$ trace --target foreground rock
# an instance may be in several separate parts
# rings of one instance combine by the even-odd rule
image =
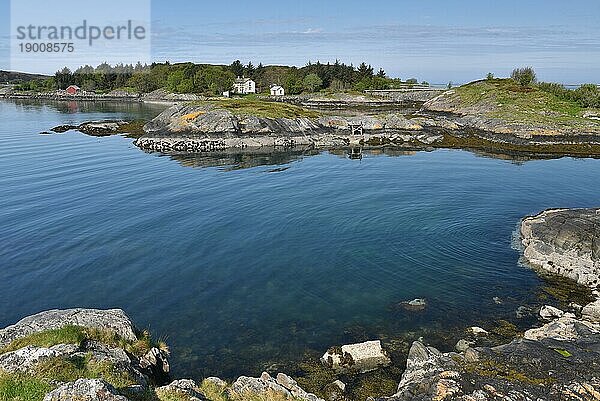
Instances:
[[[173,394],[187,398],[191,401],[206,400],[206,396],[202,392],[198,385],[192,380],[188,379],[182,379],[180,380],[176,380],[169,384],[168,385],[156,388],[156,394],[161,398],[168,398]]]
[[[84,401],[127,401],[127,398],[119,394],[115,388],[102,380],[79,379],[77,381],[65,384],[49,393],[44,397],[44,401]]]
[[[525,218],[522,223],[521,228],[522,242],[525,248],[524,255],[529,263],[550,272],[573,280],[584,286],[595,287],[600,284],[600,209],[558,209],[545,211],[536,216]]]
[[[392,362],[381,346],[381,341],[370,341],[358,344],[344,345],[338,348],[334,347],[329,350],[322,356],[321,361],[327,366],[341,372],[356,372],[365,373],[388,365]]]
[[[152,386],[162,384],[168,380],[169,373],[168,350],[154,347],[149,335],[138,331],[123,310],[69,309],[48,311],[27,317],[13,325],[0,330],[0,373],[14,377],[30,377],[49,383],[54,389],[45,396],[46,401],[70,400],[109,401],[125,401],[128,394],[152,392]],[[71,383],[61,383],[64,377],[74,378]]]
[[[71,309],[47,311],[23,319],[17,323],[0,331],[2,342],[0,349],[0,373],[15,378],[31,377],[49,384],[52,389],[44,396],[44,401],[114,401],[145,400],[168,401],[179,400],[202,401],[230,399],[236,401],[251,400],[283,400],[324,401],[317,396],[302,389],[293,378],[281,373],[274,378],[265,372],[260,378],[241,377],[230,386],[220,378],[208,378],[201,384],[189,379],[169,380],[168,351],[153,346],[149,335],[140,333],[122,310]],[[42,341],[56,341],[60,338],[76,343],[60,343],[46,347],[35,344],[41,338],[48,338]],[[71,382],[63,383],[61,378],[77,376]],[[74,334],[90,336],[82,339]],[[94,329],[90,335],[85,329]],[[64,328],[64,332],[55,331]]]
[[[254,378],[242,376],[235,381],[231,387],[231,391],[241,397],[251,399],[255,399],[255,397],[268,397],[271,393],[275,393],[284,398],[294,398],[298,400],[311,401],[325,401],[311,393],[308,393],[298,386],[297,382],[285,374],[279,373],[276,378],[271,377],[268,373],[263,373],[260,378]]]
[[[509,400],[535,401],[540,400],[577,400],[582,401],[597,400],[600,389],[599,371],[600,343],[598,336],[590,335],[570,343],[565,343],[551,339],[547,339],[543,341],[515,340],[509,344],[493,348],[468,349],[462,353],[442,353],[417,341],[411,348],[407,362],[407,369],[403,375],[396,394],[386,399],[396,401],[452,400],[468,401]]]
[[[15,324],[0,330],[0,348],[5,346],[18,338],[22,338],[34,333],[61,328],[70,325],[102,329],[108,329],[112,330],[121,337],[130,341],[134,341],[137,339],[135,327],[126,314],[120,309],[107,310],[85,309],[69,309],[67,310],[54,310],[42,312],[25,318]]]

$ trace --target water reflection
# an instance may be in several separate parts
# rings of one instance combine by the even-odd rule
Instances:
[[[194,153],[179,152],[165,153],[146,151],[146,153],[169,157],[184,167],[201,168],[219,167],[226,171],[238,170],[266,166],[276,166],[288,164],[310,156],[314,156],[325,152],[343,158],[347,158],[359,162],[364,159],[378,157],[395,157],[414,156],[420,152],[432,152],[437,148],[427,147],[412,147],[363,148],[357,147],[322,150],[311,148],[307,148],[291,150],[283,150],[279,148],[268,148],[235,150],[220,152]],[[530,161],[541,160],[550,160],[577,156],[553,154],[541,154],[525,152],[506,152],[496,151],[492,152],[474,149],[465,149],[478,157],[508,161],[516,165],[521,165]]]
[[[142,115],[148,119],[152,119],[162,112],[168,105],[157,103],[123,102],[125,101],[118,102],[66,101],[39,100],[31,99],[11,99],[6,102],[12,102],[18,110],[25,111],[38,111],[57,112],[63,114],[96,113],[129,113],[137,115]]]

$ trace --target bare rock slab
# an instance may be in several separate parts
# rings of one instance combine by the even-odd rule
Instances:
[[[587,305],[582,309],[582,318],[591,322],[598,323],[600,323],[600,299],[599,299],[594,302]]]
[[[12,325],[0,330],[0,347],[3,347],[15,340],[39,332],[57,329],[70,325],[102,329],[108,329],[112,330],[121,337],[130,341],[134,341],[137,339],[134,325],[125,313],[125,312],[119,309],[106,310],[88,309],[71,309],[67,310],[52,310],[29,316]]]
[[[333,347],[325,353],[321,359],[324,364],[338,371],[357,371],[362,373],[367,372],[390,365],[391,360],[383,349],[380,340],[348,345],[344,345],[340,348]]]
[[[580,284],[594,288],[600,284],[600,209],[556,209],[545,211],[536,216],[526,218],[522,221],[521,228],[522,242],[524,246],[524,256],[531,264],[551,272],[574,280]]]

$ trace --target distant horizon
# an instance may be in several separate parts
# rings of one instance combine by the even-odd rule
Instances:
[[[386,71],[389,76],[404,79],[412,78],[439,84],[451,81],[458,84],[483,78],[489,71],[497,76],[509,76],[513,67],[532,66],[537,72],[540,80],[567,84],[598,83],[600,75],[600,1],[584,0],[572,4],[557,0],[507,1],[500,3],[470,0],[453,2],[434,0],[417,3],[406,1],[382,1],[374,5],[355,0],[348,0],[342,3],[307,0],[302,3],[267,0],[257,0],[251,3],[236,1],[227,5],[208,3],[190,3],[183,0],[152,0],[152,61],[177,63],[186,62],[227,65],[237,59],[246,62],[302,67],[309,61],[333,62],[337,59],[356,65],[363,61]],[[0,0],[0,70],[10,70],[10,0]],[[54,74],[33,64],[27,73]],[[81,12],[84,16],[86,7],[81,5]],[[44,11],[52,14],[52,8]]]

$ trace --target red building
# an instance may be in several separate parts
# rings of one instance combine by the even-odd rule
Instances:
[[[66,89],[67,94],[74,95],[80,92],[81,90],[78,86],[72,85]]]

